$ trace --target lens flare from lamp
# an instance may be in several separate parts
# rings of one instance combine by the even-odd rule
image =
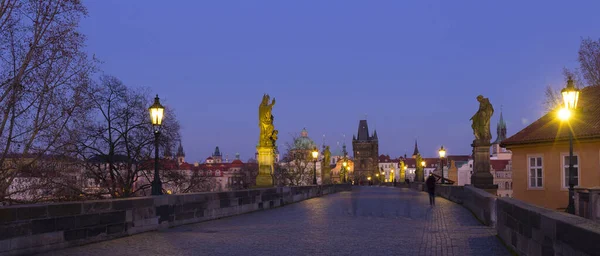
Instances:
[[[558,112],[558,116],[561,120],[565,121],[569,119],[571,115],[571,113],[569,109],[565,108],[560,108]]]

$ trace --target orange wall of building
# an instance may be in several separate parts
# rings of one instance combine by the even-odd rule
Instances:
[[[563,166],[562,158],[563,154],[568,156],[569,150],[568,142],[559,144],[544,144],[513,147],[508,148],[512,151],[513,185],[513,197],[520,200],[551,209],[563,209],[567,207],[568,203],[568,189],[562,188]],[[600,141],[586,142],[579,143],[574,141],[574,154],[579,156],[579,163],[580,175],[579,180],[580,186],[585,188],[589,187],[600,186]],[[543,158],[543,188],[540,189],[528,188],[528,155],[541,155]]]

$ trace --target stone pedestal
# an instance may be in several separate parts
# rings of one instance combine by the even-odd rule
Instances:
[[[485,143],[473,141],[472,148],[473,146],[473,156],[474,160],[473,169],[473,173],[471,177],[471,183],[474,187],[485,190],[490,193],[496,195],[496,193],[498,186],[493,183],[494,178],[490,171],[490,149],[491,145],[489,142]]]
[[[274,161],[274,147],[263,147],[257,146],[258,156],[257,160],[258,164],[258,174],[256,178],[256,187],[258,188],[269,187],[273,187],[273,175],[274,165],[273,167]]]
[[[398,181],[401,182],[405,182],[406,176],[405,170],[403,168],[398,172],[400,172],[399,179]]]
[[[331,176],[331,169],[328,164],[321,162],[321,184],[330,184],[332,183]]]

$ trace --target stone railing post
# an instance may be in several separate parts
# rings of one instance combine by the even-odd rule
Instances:
[[[600,221],[600,187],[599,187],[588,188],[589,194],[588,209],[589,219],[596,221]]]

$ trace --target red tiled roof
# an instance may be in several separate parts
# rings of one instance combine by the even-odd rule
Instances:
[[[496,171],[501,171],[505,170],[505,169],[508,164],[510,160],[501,160],[493,159],[495,160],[490,160],[490,164],[491,164],[493,170]]]
[[[232,161],[231,165],[234,166],[243,166],[244,164],[241,160],[237,159],[233,161]]]
[[[193,166],[193,165],[190,164],[185,162],[179,165],[179,167],[180,170],[192,170]]]
[[[588,86],[581,90],[578,106],[578,111],[570,121],[575,140],[600,138],[600,86]],[[568,140],[569,136],[569,126],[561,122],[556,116],[556,111],[551,111],[522,130],[502,142],[500,146],[505,147],[516,145],[551,142],[555,141]]]
[[[392,162],[392,160],[389,155],[383,155],[383,154],[378,157],[378,161],[381,163],[388,163]]]

